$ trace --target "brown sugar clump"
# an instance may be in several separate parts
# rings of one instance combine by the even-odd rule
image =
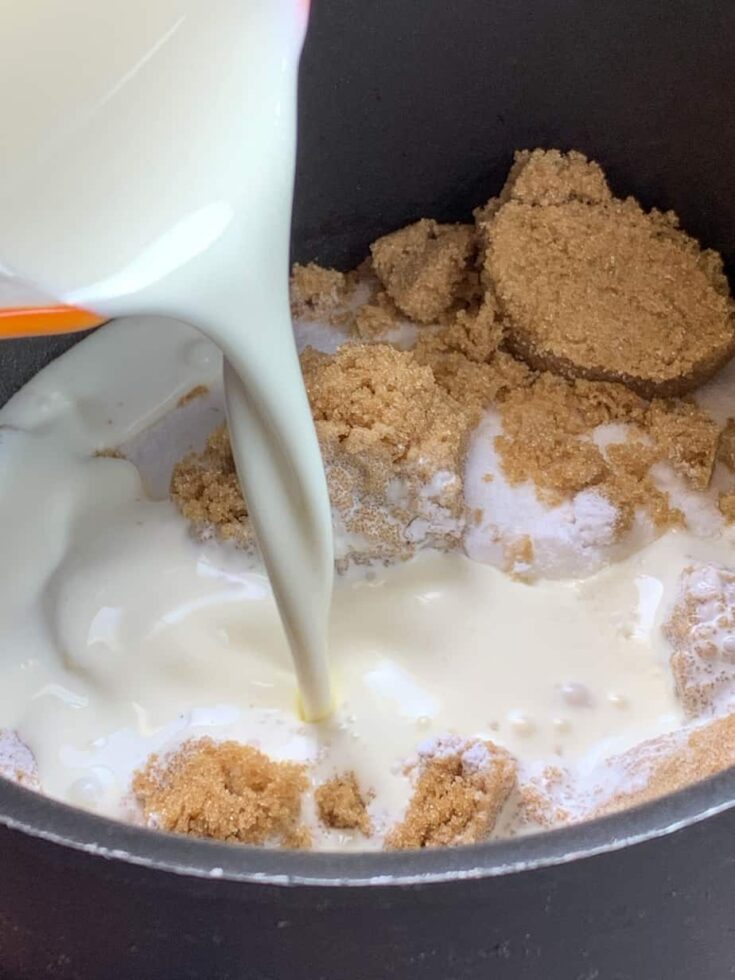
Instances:
[[[656,486],[648,471],[663,455],[671,456],[678,469],[685,469],[689,478],[701,481],[712,458],[717,429],[708,417],[694,406],[662,403],[653,411],[644,400],[624,386],[610,382],[593,382],[582,379],[568,380],[545,372],[534,378],[528,387],[511,391],[501,404],[503,432],[494,440],[505,475],[515,485],[532,480],[542,500],[553,506],[592,486],[618,509],[617,532],[622,533],[631,526],[637,509],[642,507],[659,529],[682,524],[682,513],[670,505],[668,494]],[[627,441],[608,445],[603,451],[590,436],[596,426],[618,422],[628,426]],[[648,436],[648,427],[655,424],[658,444]]]
[[[405,319],[385,292],[379,291],[372,302],[366,303],[355,310],[354,316],[355,330],[359,338],[370,341],[383,337],[404,323]]]
[[[673,648],[671,664],[678,696],[688,718],[711,714],[725,703],[729,706],[735,697],[735,570],[712,564],[697,564],[685,569],[680,578],[676,603],[668,620],[664,626],[664,633]]]
[[[735,490],[727,492],[720,492],[718,499],[718,508],[724,519],[726,524],[735,524]]]
[[[485,272],[506,317],[507,345],[533,366],[571,377],[621,381],[645,396],[682,394],[709,378],[732,354],[735,347],[733,303],[723,291],[721,262],[678,229],[675,216],[644,212],[635,201],[606,198],[599,181],[600,174],[588,172],[578,157],[562,166],[557,153],[550,168],[539,154],[532,154],[502,199],[506,202],[480,222],[485,238]]]
[[[416,361],[431,368],[436,383],[456,401],[478,417],[481,410],[492,404],[502,402],[510,392],[523,388],[531,383],[532,373],[525,364],[498,348],[503,340],[503,326],[493,299],[489,294],[480,306],[458,310],[449,324],[437,330],[421,332],[413,351]]]
[[[709,485],[716,457],[719,435],[719,428],[710,416],[696,404],[686,401],[665,401],[657,399],[652,402],[647,419],[648,432],[677,472],[681,473],[695,489],[705,490]]]
[[[735,764],[735,715],[729,715],[687,732],[678,732],[642,743],[619,757],[609,760],[607,766],[613,771],[624,770],[629,788],[623,787],[609,800],[588,816],[599,816],[642,804],[674,792],[699,781],[715,775]]]
[[[539,376],[530,387],[509,393],[502,406],[503,433],[496,438],[496,444],[506,476],[513,485],[531,479],[549,503],[555,503],[587,487],[602,483],[609,476],[610,468],[602,452],[588,436],[591,428],[614,421],[635,421],[642,416],[646,404],[623,386],[610,383],[572,382],[546,373]]]
[[[296,263],[293,267],[290,288],[292,312],[295,317],[329,319],[332,314],[338,311],[345,301],[347,289],[347,278],[344,273],[330,268],[325,268],[313,263],[304,266]]]
[[[180,398],[177,403],[177,407],[181,408],[185,406],[198,398],[206,396],[209,392],[209,388],[206,386],[201,384],[194,387]]]
[[[598,204],[610,201],[612,196],[602,169],[596,162],[588,160],[584,155],[576,151],[565,152],[537,149],[533,151],[519,151],[516,155],[502,195],[502,204],[510,200],[531,205],[548,206],[576,200],[591,204]]]
[[[175,466],[172,475],[170,490],[171,499],[176,503],[184,517],[200,531],[214,530],[222,540],[233,540],[240,544],[250,544],[253,540],[247,509],[239,485],[226,426],[222,425],[212,433],[203,452],[189,454]]]
[[[378,450],[393,462],[420,457],[435,456],[437,464],[454,462],[468,420],[461,406],[448,397],[436,383],[431,370],[419,363],[411,352],[400,351],[385,344],[344,346],[332,357],[308,349],[302,356],[302,368],[312,411],[320,438],[337,443],[345,453],[355,454],[368,450]]]
[[[534,561],[534,548],[532,539],[529,535],[524,534],[507,542],[504,549],[504,570],[513,577],[523,580],[528,576]]]
[[[642,742],[620,755],[606,759],[581,781],[569,771],[556,767],[547,767],[541,774],[523,783],[516,794],[510,822],[517,829],[544,829],[604,815],[649,802],[716,774],[735,764],[735,714],[687,730],[678,731]]]
[[[148,821],[159,829],[218,840],[254,844],[277,843],[287,847],[309,847],[309,832],[300,824],[302,796],[309,785],[304,766],[288,762],[276,762],[254,747],[230,741],[220,743],[205,738],[186,742],[173,754],[167,757],[151,756],[144,769],[135,774],[132,789]]]
[[[394,849],[421,848],[475,843],[487,838],[516,783],[516,764],[510,754],[488,741],[467,741],[452,738],[439,741],[435,747],[421,754],[417,782],[404,819],[386,836],[386,847]]]
[[[453,321],[447,326],[435,331],[423,331],[416,344],[415,353],[421,363],[430,364],[440,356],[453,353],[461,354],[470,361],[480,363],[488,362],[497,350],[503,338],[503,326],[494,301],[490,297],[474,310],[464,309],[457,311]]]
[[[124,459],[126,458],[122,451],[117,448],[106,448],[95,451],[94,456],[97,458]]]
[[[513,826],[517,828],[528,828],[547,829],[571,822],[573,818],[573,806],[578,804],[568,771],[557,766],[545,766],[541,772],[520,783],[514,802],[514,809],[511,816]]]
[[[418,360],[431,366],[436,383],[448,393],[455,401],[474,413],[474,417],[479,417],[481,411],[490,405],[503,403],[510,394],[526,387],[531,383],[533,375],[526,365],[502,351],[498,351],[488,362],[477,362],[456,351],[442,352],[416,348],[415,356]]]
[[[423,541],[437,547],[452,547],[461,536],[463,507],[461,464],[466,436],[479,414],[477,407],[469,408],[456,401],[435,379],[430,367],[419,364],[413,354],[383,344],[343,346],[334,356],[307,349],[302,356],[302,368],[325,461],[333,512],[359,546],[337,560],[341,567],[347,560],[396,560],[409,557]],[[183,514],[201,532],[215,531],[219,537],[250,546],[254,539],[237,479],[230,443],[225,426],[214,431],[203,453],[189,454],[174,469],[170,493]],[[439,475],[429,490],[425,485]]]
[[[618,509],[618,533],[625,531],[632,525],[636,510],[640,508],[646,511],[655,526],[661,530],[684,525],[684,516],[681,511],[671,505],[668,494],[656,486],[648,473],[651,466],[660,456],[658,449],[633,438],[624,443],[613,444],[607,447],[606,458],[610,468],[608,476],[598,487],[598,491]]]
[[[474,227],[462,225],[442,225],[430,219],[422,219],[414,224],[385,236],[374,243],[371,248],[374,270],[390,297],[404,314],[420,323],[434,323],[451,307],[460,291],[473,251]]]
[[[735,471],[735,419],[728,419],[720,434],[717,454],[717,458],[725,464],[730,470]]]
[[[302,356],[302,368],[325,461],[332,505],[352,540],[362,542],[350,555],[357,560],[395,560],[409,557],[422,543],[440,547],[454,546],[461,535],[463,506],[461,465],[467,433],[479,415],[450,396],[436,381],[430,368],[419,363],[412,352],[400,351],[383,344],[344,346],[331,357],[308,349]]]
[[[319,819],[327,828],[357,830],[368,836],[373,832],[365,798],[361,792],[354,772],[348,772],[328,780],[315,789],[315,798]]]

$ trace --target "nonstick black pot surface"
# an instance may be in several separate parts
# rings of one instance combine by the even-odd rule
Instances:
[[[666,800],[601,822],[529,839],[432,854],[357,856],[278,854],[172,838],[109,823],[9,785],[0,787],[0,978],[263,980],[473,980],[718,980],[735,975],[734,772]],[[416,217],[460,220],[499,189],[515,148],[545,146],[580,149],[602,162],[617,194],[634,193],[645,205],[676,209],[686,229],[723,253],[730,273],[735,269],[735,5],[729,0],[453,0],[316,0],[302,68],[301,136],[294,224],[293,258],[350,266],[361,259],[373,238]],[[10,342],[0,347],[0,403],[71,341]]]

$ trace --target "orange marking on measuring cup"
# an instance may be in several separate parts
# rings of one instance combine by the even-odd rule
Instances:
[[[21,307],[0,309],[0,338],[14,338],[61,334],[86,330],[101,325],[106,320],[84,309],[60,305],[42,308],[30,307],[25,308]]]

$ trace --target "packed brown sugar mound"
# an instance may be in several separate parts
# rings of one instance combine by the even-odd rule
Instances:
[[[664,627],[664,632],[672,647],[671,666],[679,699],[689,719],[709,715],[723,709],[732,709],[735,705],[735,572],[720,565],[698,563],[685,570],[681,575],[676,603]]]
[[[164,757],[152,756],[144,769],[136,774],[133,783],[133,791],[148,823],[163,830],[218,840],[260,845],[271,843],[289,847],[310,847],[309,833],[301,823],[302,796],[308,785],[305,767],[291,762],[276,762],[254,747],[231,741],[218,743],[205,738],[186,742],[174,754]]]
[[[622,382],[645,396],[683,394],[703,382],[732,356],[735,345],[735,321],[721,262],[716,253],[701,250],[697,242],[679,230],[675,215],[644,211],[633,199],[621,200],[611,196],[599,167],[580,155],[538,150],[519,154],[502,197],[477,214],[484,238],[486,283],[493,289],[505,317],[507,347],[534,367],[571,377]]]
[[[511,755],[491,742],[448,738],[420,753],[416,785],[403,821],[386,836],[385,846],[390,849],[411,849],[476,843],[488,838],[516,783],[516,764]]]

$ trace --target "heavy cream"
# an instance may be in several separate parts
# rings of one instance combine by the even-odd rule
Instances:
[[[296,74],[307,10],[302,0],[218,0],[205,6],[195,0],[158,0],[114,5],[78,0],[9,3],[1,17],[0,98],[3,132],[0,159],[0,206],[3,216],[0,262],[60,302],[111,317],[139,312],[179,317],[202,328],[225,354],[226,400],[238,471],[294,656],[306,717],[322,717],[331,707],[325,640],[333,565],[329,503],[320,456],[292,338],[288,300],[288,250],[296,123]],[[128,381],[154,356],[156,323],[140,335]]]

